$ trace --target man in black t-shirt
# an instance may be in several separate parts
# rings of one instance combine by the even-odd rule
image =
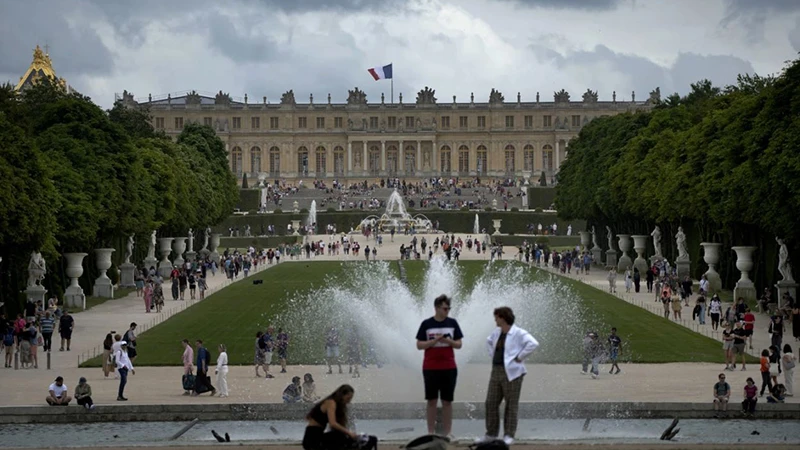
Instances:
[[[747,336],[747,331],[743,327],[743,322],[739,321],[741,322],[736,322],[735,328],[732,332],[734,338],[733,340],[734,358],[733,362],[735,366],[735,361],[736,355],[741,355],[742,361],[742,371],[744,371],[746,367],[745,364],[745,348]]]
[[[64,351],[66,342],[66,350],[70,352],[70,346],[73,328],[74,328],[74,320],[67,310],[64,310],[63,314],[59,321],[59,325],[58,329],[61,339],[61,345],[59,351]]]

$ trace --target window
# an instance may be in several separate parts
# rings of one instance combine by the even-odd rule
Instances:
[[[450,117],[448,116],[442,116],[441,119],[441,128],[445,129],[449,129],[450,127]]]
[[[460,116],[459,119],[459,127],[463,129],[464,128],[468,128],[468,116]]]
[[[544,115],[542,119],[543,119],[543,124],[542,126],[546,128],[552,127],[552,117],[549,115]]]
[[[441,168],[441,172],[444,173],[451,172],[451,150],[449,146],[446,145],[441,147],[440,156]]]
[[[334,155],[334,174],[338,176],[344,175],[345,171],[345,163],[344,165],[345,157],[345,153],[343,147],[339,146],[336,146],[333,151]],[[341,119],[340,117],[336,119]]]
[[[307,118],[305,117],[299,117],[298,120],[298,128],[304,129],[307,128]]]
[[[269,171],[271,176],[276,177],[280,175],[280,149],[276,146],[272,146],[269,151]]]
[[[206,126],[212,126],[212,117],[204,117],[203,120],[203,124]]]
[[[261,151],[260,147],[255,146],[250,149],[251,165],[250,172],[256,174],[262,172],[261,163]]]
[[[279,118],[277,117],[270,117],[270,129],[278,129],[279,127]]]
[[[379,125],[379,118],[377,117],[370,117],[369,124],[370,129],[377,129]]]
[[[175,129],[183,129],[184,125],[183,118],[181,117],[177,117],[174,119]]]
[[[232,120],[232,129],[237,130],[237,129],[241,129],[241,117],[233,117]]]
[[[412,116],[406,116],[405,119],[405,127],[411,129],[413,129],[415,125],[414,122],[414,117]]]
[[[316,120],[316,128],[319,129],[324,129],[325,127],[325,118],[323,117],[317,117]]]
[[[479,145],[477,148],[477,156],[476,167],[478,175],[485,174],[488,169],[487,165],[488,161],[487,148],[483,145]]]
[[[297,160],[298,174],[305,176],[308,174],[309,167],[308,166],[309,163],[308,158],[308,150],[304,145],[298,148],[297,156]]]
[[[478,116],[477,120],[477,124],[478,128],[486,128],[486,117],[484,116]]]
[[[531,172],[534,170],[534,147],[531,145],[526,145],[524,148],[524,170]]]
[[[572,115],[571,118],[571,126],[574,127],[580,127],[581,125],[581,116],[579,115]]]
[[[514,116],[505,116],[505,127],[508,128],[514,128]]]
[[[315,153],[315,173],[317,177],[325,176],[325,172],[327,171],[326,160],[326,149],[322,146],[318,146]],[[318,123],[320,118],[317,118]]]
[[[258,130],[256,129],[260,129],[260,117],[251,117],[251,129]]]
[[[343,118],[341,117],[335,117],[334,120],[334,128],[338,128],[339,129],[343,128]]]
[[[396,175],[398,171],[398,149],[395,145],[390,145],[387,149],[387,156],[386,154],[387,161],[387,171],[389,175]]]
[[[397,118],[392,116],[388,118],[388,128],[391,129],[396,129],[397,127]]]
[[[467,174],[469,171],[469,148],[465,145],[459,146],[458,161],[458,171],[463,174]]]
[[[506,174],[513,174],[515,171],[515,147],[509,144],[505,148],[505,170]]]
[[[545,145],[542,150],[542,167],[544,171],[551,172],[553,171],[553,148],[549,145]]]
[[[380,149],[376,146],[370,146],[368,154],[368,169],[370,173],[375,174],[379,174],[381,165],[380,163],[381,159]]]
[[[231,154],[231,168],[234,174],[238,177],[242,177],[242,151],[240,147],[237,146],[232,149]]]
[[[524,116],[524,125],[526,129],[534,128],[533,127],[533,116],[531,115],[528,115]]]
[[[157,129],[161,129],[163,130],[165,128],[164,123],[164,118],[162,117],[159,117],[155,118],[155,128]]]

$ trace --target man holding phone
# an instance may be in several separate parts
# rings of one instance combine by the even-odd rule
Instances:
[[[452,438],[452,405],[457,377],[457,370],[454,349],[461,349],[463,335],[459,325],[455,319],[448,317],[451,306],[451,299],[445,295],[441,295],[434,300],[435,316],[424,320],[421,324],[417,334],[417,350],[424,350],[423,369],[423,374],[427,407],[426,415],[429,434],[434,434],[437,411],[437,404],[440,397],[442,402],[442,418],[445,437]]]

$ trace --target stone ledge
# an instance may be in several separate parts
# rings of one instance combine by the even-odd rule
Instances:
[[[92,413],[74,405],[66,407],[32,406],[0,406],[0,424],[46,423],[55,424],[130,421],[189,421],[195,418],[205,421],[246,420],[297,420],[304,417],[310,405],[306,404],[238,404],[167,405],[98,405]],[[698,419],[711,418],[714,414],[711,402],[703,403],[678,403],[633,402],[617,403],[589,402],[582,403],[526,402],[520,404],[519,418],[556,419],[656,419],[667,418]],[[352,415],[357,420],[392,420],[424,419],[425,403],[361,403],[352,405]],[[800,420],[800,404],[774,404],[760,403],[757,408],[757,419],[767,419]],[[454,404],[454,419],[483,419],[485,415],[483,402]],[[730,404],[730,416],[735,417],[739,410],[739,401]]]

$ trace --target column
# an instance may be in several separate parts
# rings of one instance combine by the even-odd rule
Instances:
[[[422,161],[421,154],[421,142],[419,139],[417,142],[416,154],[415,165],[415,172],[420,174],[421,170],[421,165]]]
[[[348,175],[352,175],[352,169],[353,171],[352,164],[352,142],[348,142],[347,149],[347,169]]]
[[[395,174],[399,173],[405,170],[404,165],[403,167],[404,161],[404,142],[402,139],[399,143],[399,149],[396,157],[395,166]]]
[[[559,171],[560,161],[560,141],[556,139],[555,146],[555,161],[554,172],[558,172]]]
[[[386,149],[385,140],[381,140],[381,172],[384,173],[386,172],[386,157],[387,157],[386,153]]]
[[[436,141],[435,138],[432,142],[432,150],[431,155],[432,159],[431,164],[431,171],[435,174],[439,171],[438,166],[439,164],[437,154],[438,154]]]
[[[366,174],[367,174],[369,169],[368,152],[368,141],[362,141],[362,169],[365,175]]]

